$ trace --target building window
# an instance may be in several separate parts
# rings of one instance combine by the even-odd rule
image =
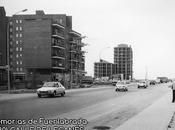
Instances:
[[[18,33],[17,32],[16,37],[18,37]]]
[[[16,23],[18,23],[18,20],[16,20]]]
[[[16,45],[17,44],[20,42],[16,41]]]
[[[13,52],[13,50],[14,49],[10,48],[10,52]]]
[[[21,66],[22,65],[22,61],[20,61]]]
[[[22,34],[20,32],[19,37],[22,37]]]
[[[18,47],[16,47],[16,51],[18,51]]]
[[[10,55],[10,58],[13,58],[13,55]]]
[[[20,71],[23,71],[23,68],[20,68]]]
[[[19,27],[19,30],[22,31],[22,27]]]
[[[11,46],[13,44],[11,40],[10,43]]]
[[[16,31],[18,31],[18,27],[16,27]]]
[[[17,66],[16,71],[19,71],[19,68]]]
[[[20,57],[18,56],[20,55],[16,54],[16,58]]]
[[[63,22],[63,20],[61,18],[60,21],[61,25]]]
[[[22,23],[22,20],[19,20],[19,23]]]
[[[10,32],[14,31],[12,30],[14,29],[10,28]]]
[[[11,21],[10,24],[11,25],[14,23]]]
[[[20,54],[20,57],[22,57],[22,54]]]
[[[13,36],[11,34],[10,36],[11,40]]]
[[[20,51],[22,51],[22,47],[20,47]]]
[[[22,40],[20,40],[19,43],[22,44]]]
[[[16,62],[17,66],[19,64],[17,60]]]

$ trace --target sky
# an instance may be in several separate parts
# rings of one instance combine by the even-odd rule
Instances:
[[[113,63],[114,47],[116,47],[120,44],[127,44],[132,46],[133,52],[133,77],[137,79],[141,79],[145,78],[146,72],[149,79],[155,79],[156,77],[165,76],[171,78],[175,78],[175,9],[175,0],[0,0],[0,6],[4,6],[6,11],[6,15],[10,16],[23,9],[28,9],[28,11],[20,14],[34,14],[36,10],[44,10],[45,14],[65,14],[72,17],[73,23],[73,30],[78,32],[87,37],[82,41],[89,45],[83,48],[87,52],[85,55],[85,69],[88,75],[94,76],[94,62],[98,62],[100,57],[103,59]]]

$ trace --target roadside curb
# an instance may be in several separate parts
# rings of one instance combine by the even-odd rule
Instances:
[[[168,126],[167,130],[174,130],[175,128],[175,112],[174,112],[170,121],[168,125]]]

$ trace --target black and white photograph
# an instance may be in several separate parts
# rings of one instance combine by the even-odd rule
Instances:
[[[0,130],[175,130],[175,29],[175,0],[0,0]]]

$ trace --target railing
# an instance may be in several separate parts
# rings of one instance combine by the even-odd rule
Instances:
[[[57,32],[53,32],[52,35],[55,35],[60,36],[64,38],[64,34]]]
[[[55,20],[52,24],[52,26],[55,26],[60,28],[65,29],[65,27],[57,22]]]
[[[52,57],[60,57],[64,58],[66,56],[62,53],[54,53],[53,52]]]
[[[52,46],[56,46],[60,47],[65,48],[64,43],[60,42],[54,42],[53,41]]]

